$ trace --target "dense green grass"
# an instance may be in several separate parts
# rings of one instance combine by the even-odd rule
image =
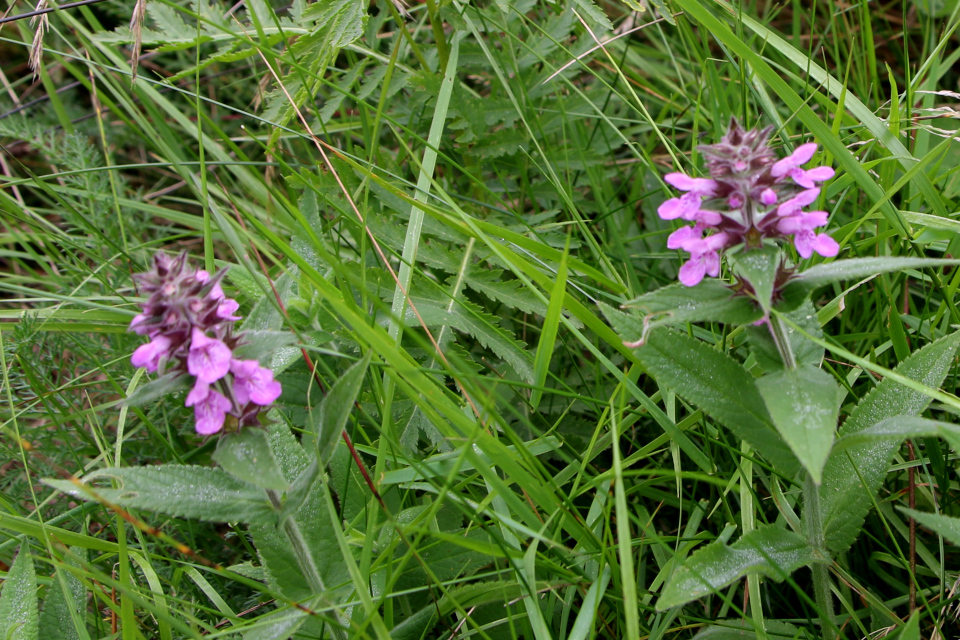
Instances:
[[[809,570],[758,584],[763,607],[751,609],[746,580],[688,606],[658,612],[656,599],[678,564],[705,543],[769,522],[786,522],[797,507],[801,487],[644,370],[598,311],[675,281],[680,259],[664,243],[673,226],[657,217],[667,171],[702,172],[696,145],[718,140],[732,116],[749,126],[774,125],[777,146],[820,143],[820,162],[838,169],[821,196],[842,256],[960,256],[956,126],[959,5],[955,1],[723,3],[712,0],[663,0],[674,14],[633,13],[626,3],[492,1],[469,7],[440,0],[413,5],[406,20],[390,2],[316,2],[344,9],[332,23],[303,16],[301,3],[195,4],[150,0],[138,80],[131,84],[129,5],[111,1],[52,14],[36,79],[26,65],[34,32],[24,19],[0,30],[0,170],[3,391],[0,448],[0,562],[30,549],[43,602],[73,584],[80,614],[61,620],[63,637],[186,638],[238,636],[261,615],[291,607],[301,597],[264,578],[254,536],[244,524],[214,524],[72,500],[39,482],[108,468],[175,463],[210,465],[215,440],[201,441],[180,395],[131,409],[119,403],[148,379],[128,363],[141,338],[125,331],[140,301],[130,275],[146,268],[154,251],[189,252],[197,266],[230,268],[225,288],[240,301],[247,327],[295,332],[316,366],[315,378],[298,351],[276,362],[285,389],[274,427],[300,435],[325,392],[365,353],[373,358],[347,429],[378,493],[374,494],[343,444],[328,470],[337,518],[327,540],[332,557],[349,546],[350,558],[316,618],[336,625],[337,615],[352,616],[349,637],[405,637],[399,624],[435,607],[442,615],[423,632],[430,638],[690,638],[717,620],[791,624],[787,637],[820,638]],[[843,637],[858,638],[903,625],[910,615],[910,582],[915,580],[918,633],[906,628],[902,638],[955,638],[957,551],[923,527],[912,542],[905,514],[911,469],[918,509],[958,516],[956,462],[946,443],[926,437],[899,452],[857,543],[832,565]],[[816,301],[830,345],[888,370],[960,321],[954,301],[960,270],[900,273],[822,290]],[[822,365],[847,389],[844,414],[877,383],[875,374],[830,351]],[[749,354],[732,328],[707,324],[688,331],[744,361]],[[948,421],[955,410],[935,401],[929,414]],[[956,391],[956,370],[950,370],[943,390]],[[320,624],[304,626],[306,637],[326,632]]]

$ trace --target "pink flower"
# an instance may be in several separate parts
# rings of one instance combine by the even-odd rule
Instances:
[[[717,278],[720,270],[720,259],[718,251],[724,248],[728,239],[728,234],[721,232],[703,239],[689,241],[685,243],[685,249],[691,253],[691,258],[681,268],[679,272],[679,281],[690,288],[700,283],[706,274]]]
[[[778,223],[777,227],[780,232],[794,235],[794,244],[799,255],[804,258],[810,258],[814,252],[824,257],[835,257],[839,251],[839,244],[830,236],[826,234],[817,234],[813,231],[818,227],[824,226],[827,222],[828,214],[823,211],[814,211],[781,219]]]
[[[676,230],[667,238],[667,249],[681,249],[689,251],[687,247],[690,243],[700,241],[705,227],[699,223],[694,226],[686,226]]]
[[[239,404],[243,405],[249,402],[263,406],[272,404],[280,395],[282,390],[280,383],[273,379],[273,373],[269,368],[260,367],[256,360],[232,360],[230,364],[230,370],[233,374],[234,380],[233,392]]]
[[[156,371],[162,358],[170,358],[169,350],[172,343],[171,339],[162,335],[157,335],[150,342],[140,346],[134,352],[131,358],[131,363],[137,367],[144,367],[150,372]]]
[[[187,364],[187,368],[190,374],[196,376],[199,381],[209,384],[225,376],[229,370],[232,353],[229,347],[220,340],[206,336],[204,332],[195,326],[192,330],[192,335]]]
[[[832,178],[835,170],[826,166],[817,167],[806,171],[800,168],[812,158],[817,149],[816,143],[808,143],[798,147],[792,154],[773,164],[771,168],[771,175],[776,178],[787,176],[793,179],[795,183],[807,189],[814,188],[814,182],[820,182]]]
[[[679,190],[689,192],[679,198],[672,198],[664,202],[658,209],[658,214],[662,219],[669,220],[679,218],[690,220],[696,219],[703,198],[713,196],[718,185],[713,179],[692,178],[682,173],[671,173],[664,177],[665,181]]]
[[[209,385],[198,380],[197,384],[187,397],[185,405],[194,407],[197,433],[204,435],[211,435],[222,430],[226,415],[232,407],[232,403],[223,395],[217,391],[210,389]]]
[[[215,314],[219,319],[227,321],[236,321],[242,319],[238,316],[234,316],[233,313],[239,309],[239,303],[232,299],[228,298],[224,298],[220,303]]]
[[[796,215],[801,212],[802,208],[811,204],[816,200],[820,193],[820,188],[813,188],[801,192],[792,198],[781,204],[777,209],[777,215],[783,217]]]
[[[775,205],[778,199],[778,195],[772,188],[766,188],[760,195],[760,200],[764,205],[769,206]]]

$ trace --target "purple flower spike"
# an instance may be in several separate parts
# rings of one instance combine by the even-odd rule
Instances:
[[[197,386],[191,391],[184,405],[194,407],[196,424],[195,429],[200,435],[212,435],[222,430],[226,415],[232,407],[231,401],[217,391],[211,389],[205,384],[198,382]]]
[[[135,350],[131,358],[131,362],[134,366],[146,368],[148,372],[153,372],[157,370],[161,359],[170,357],[170,347],[172,342],[167,336],[157,335],[149,343],[142,345]]]
[[[234,383],[233,392],[238,402],[242,405],[248,402],[263,406],[272,404],[281,394],[281,384],[273,379],[273,372],[269,369],[260,366],[256,360],[231,360],[230,369],[234,377]]]
[[[220,340],[206,336],[199,328],[194,327],[192,331],[191,343],[187,360],[187,368],[190,374],[196,376],[199,381],[209,384],[223,377],[228,373],[232,354],[230,348]]]
[[[820,182],[833,178],[834,172],[832,168],[824,166],[814,168],[806,171],[800,168],[804,164],[812,158],[816,151],[817,147],[816,143],[807,143],[797,148],[793,154],[775,163],[770,170],[772,176],[776,178],[787,176],[793,179],[796,184],[807,189],[813,188],[816,182]]]
[[[719,233],[700,240],[689,241],[684,248],[691,253],[691,259],[682,266],[679,272],[679,279],[682,284],[689,287],[695,286],[701,282],[705,275],[717,277],[720,271],[720,259],[718,251],[724,248],[728,239],[727,234]]]
[[[818,227],[825,226],[829,214],[823,211],[815,211],[785,218],[780,220],[777,226],[782,233],[794,234],[794,244],[799,255],[804,258],[810,258],[814,252],[824,257],[835,257],[839,251],[839,244],[830,236],[826,234],[817,234],[813,231]]]

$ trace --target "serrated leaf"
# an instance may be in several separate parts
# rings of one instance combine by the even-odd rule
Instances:
[[[39,637],[61,640],[80,640],[80,634],[77,629],[70,608],[71,604],[64,593],[63,584],[64,582],[70,593],[73,609],[73,613],[79,620],[83,621],[85,617],[86,603],[86,593],[82,583],[73,573],[58,568],[57,573],[64,579],[62,584],[56,573],[52,578],[39,620]],[[73,558],[67,558],[67,564],[74,567],[80,566]],[[71,550],[75,553],[81,550]]]
[[[760,378],[756,384],[777,429],[817,485],[821,483],[823,467],[830,453],[844,392],[829,374],[813,366],[805,365],[796,368],[784,369]]]
[[[656,608],[659,612],[679,606],[713,593],[748,575],[762,575],[779,582],[801,567],[817,561],[824,561],[802,536],[775,525],[764,525],[750,532],[729,546],[720,541],[712,543],[694,553],[676,570],[657,601]]]
[[[600,7],[590,0],[573,0],[580,11],[581,15],[588,17],[601,27],[607,30],[612,30],[613,26],[609,19]]]
[[[233,357],[237,359],[257,359],[262,364],[266,363],[273,354],[282,348],[296,343],[297,339],[293,333],[282,331],[257,330],[255,331],[247,331],[242,334],[242,343],[233,351]]]
[[[121,487],[117,489],[106,486],[91,486],[92,490],[102,499],[121,507],[147,510],[177,517],[190,518],[213,522],[276,523],[277,512],[272,509],[263,489],[254,484],[237,479],[221,469],[183,465],[170,464],[154,467],[109,468],[84,476],[83,482],[88,484],[101,480],[116,480]],[[92,495],[69,480],[43,479],[44,483],[69,495],[87,500],[96,500]]]
[[[481,310],[479,306],[464,300],[459,299],[449,308],[449,302],[417,297],[412,298],[423,321],[428,327],[449,326],[478,340],[481,345],[489,349],[511,366],[525,382],[532,383],[534,378],[533,358],[523,343],[515,339],[512,334],[500,327],[497,319]],[[415,326],[419,324],[417,317],[408,308],[405,320],[408,325]]]
[[[782,315],[791,322],[783,323],[783,329],[791,348],[798,366],[807,365],[819,367],[825,350],[804,336],[790,324],[794,323],[815,338],[823,338],[822,329],[818,320],[817,313],[809,299],[806,299],[798,309]],[[784,365],[767,323],[756,326],[746,326],[750,349],[762,369],[768,373],[783,369]]]
[[[212,457],[229,474],[242,481],[246,479],[251,483],[262,488],[283,491],[287,489],[289,485],[280,470],[276,459],[270,447],[266,432],[261,428],[247,427],[238,432],[225,435],[220,438]]]
[[[17,557],[9,571],[0,591],[0,638],[7,640],[38,640],[39,622],[36,575],[32,558],[27,544],[21,544]]]
[[[643,315],[635,316],[629,328],[623,327],[629,334],[622,332],[615,322],[602,305],[605,314],[625,340],[634,341],[640,338],[638,331],[644,322],[651,328],[691,322],[719,322],[734,325],[743,325],[752,323],[763,317],[763,312],[746,296],[735,296],[733,291],[717,279],[706,279],[693,288],[677,283],[651,292],[623,304],[623,307]]]
[[[546,316],[547,306],[534,296],[525,291],[520,280],[504,280],[504,272],[500,270],[471,270],[464,278],[464,284],[471,289],[485,295],[493,300],[526,313],[538,315],[542,317]]]
[[[857,537],[867,513],[873,505],[873,499],[883,482],[891,459],[899,444],[886,440],[865,443],[831,454],[824,469],[821,507],[827,545],[834,552],[845,552]],[[889,418],[897,416],[917,416],[931,403],[929,397],[889,379],[884,379],[868,395],[863,398],[839,430],[840,437],[858,433]],[[933,388],[938,388],[942,383],[952,363],[960,338],[960,333],[954,333],[921,349],[902,362],[894,372]]]
[[[159,378],[139,387],[121,403],[126,406],[137,407],[153,402],[167,395],[187,389],[190,385],[191,377],[183,372],[178,371],[167,373]]]
[[[645,345],[634,350],[634,354],[656,379],[699,407],[753,447],[775,465],[776,471],[790,478],[799,467],[799,463],[775,428],[752,375],[737,362],[727,355],[694,338],[665,329],[658,329],[651,333]]]
[[[294,106],[298,107],[314,96],[321,83],[313,81],[308,87],[303,84],[300,77],[318,77],[341,49],[363,36],[367,15],[368,4],[362,0],[320,0],[307,6],[302,13],[300,22],[309,24],[309,32],[299,36],[291,49],[292,56],[306,63],[306,71],[296,70],[281,80],[287,91],[278,90],[271,93],[263,117],[277,125],[284,125],[295,113]],[[289,101],[288,94],[293,97],[293,103]]]

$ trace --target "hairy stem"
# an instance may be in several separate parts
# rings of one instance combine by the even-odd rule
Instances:
[[[837,637],[832,593],[828,567],[820,563],[812,563],[811,568],[813,578],[816,602],[821,621],[821,635],[826,640],[835,640]],[[826,548],[820,501],[820,488],[808,474],[804,484],[804,499],[805,507],[804,514],[807,526],[808,541],[815,550],[824,556],[829,557]]]
[[[793,369],[797,367],[796,359],[783,321],[778,315],[774,314],[768,318],[767,323],[772,337],[776,345],[785,367],[789,369]]]

